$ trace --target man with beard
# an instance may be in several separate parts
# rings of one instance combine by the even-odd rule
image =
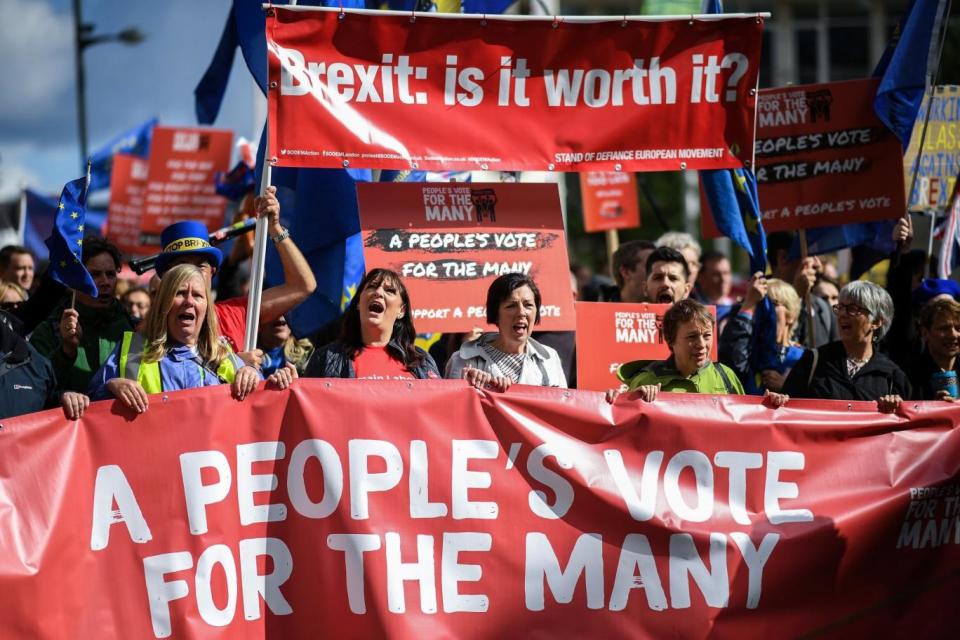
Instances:
[[[667,247],[658,247],[647,257],[646,268],[647,275],[646,288],[648,301],[652,303],[665,304],[673,304],[688,297],[692,287],[689,281],[690,272],[684,256],[677,250]]]

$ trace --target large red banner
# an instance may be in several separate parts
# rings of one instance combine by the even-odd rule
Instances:
[[[525,273],[533,278],[541,292],[540,331],[571,330],[576,327],[565,236],[557,186],[551,183],[357,183],[366,266],[390,268],[401,275],[409,291],[415,325],[419,332],[469,332],[475,327],[486,327],[486,291],[496,278],[507,273]]]
[[[144,243],[157,245],[163,228],[175,222],[186,219],[201,220],[212,231],[223,225],[227,200],[216,193],[214,179],[216,173],[228,171],[232,148],[232,131],[204,128],[166,127],[156,126],[153,131],[149,163],[149,174],[145,206],[142,217],[141,234]]]
[[[876,116],[873,105],[879,78],[769,89],[760,92],[755,151],[759,201],[766,233],[896,218],[905,213],[902,148],[899,141]],[[720,236],[710,214],[702,216],[703,234],[708,237]],[[709,211],[704,203],[702,210]]]
[[[664,394],[650,405],[628,396],[610,408],[597,393],[517,387],[502,395],[477,392],[462,381],[394,382],[301,379],[290,391],[259,390],[241,404],[223,387],[157,395],[146,413],[135,417],[111,402],[95,403],[80,422],[68,422],[56,410],[4,422],[0,437],[0,632],[3,638],[178,637],[205,638],[540,637],[671,638],[844,637],[957,637],[956,595],[960,586],[960,408],[943,403],[905,404],[901,415],[880,415],[871,403],[792,402],[773,412],[753,398]]]
[[[404,15],[379,15],[336,10],[271,7],[267,18],[270,150],[277,166],[505,170],[607,170],[648,171],[740,167],[751,155],[762,27],[761,17],[669,20],[625,18],[613,20],[581,21]]]
[[[664,360],[670,357],[670,350],[662,334],[662,318],[671,305],[667,304],[655,304],[576,302],[577,326],[587,329],[576,333],[577,383],[578,388],[599,391],[617,388],[621,385],[616,373],[621,364],[637,360]],[[716,362],[719,336],[715,324],[711,358]],[[708,309],[712,316],[716,317],[715,307],[709,304]]]

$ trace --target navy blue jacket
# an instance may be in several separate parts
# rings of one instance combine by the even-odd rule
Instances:
[[[56,379],[51,362],[39,353],[5,323],[0,323],[0,418],[8,418],[42,410],[54,406],[58,398]]]

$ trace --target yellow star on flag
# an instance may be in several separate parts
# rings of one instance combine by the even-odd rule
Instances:
[[[62,260],[59,263],[60,267],[64,268],[67,265],[66,261]]]
[[[79,217],[79,214],[75,211],[71,213],[71,218],[75,220],[76,219]]]
[[[78,227],[78,231],[82,232],[83,230],[84,232],[84,225],[82,224],[81,223]]]
[[[356,293],[357,285],[350,285],[346,288],[346,292],[342,293],[341,304],[341,310],[345,309],[349,303],[351,299]]]
[[[77,244],[82,246],[83,242],[82,238],[78,239],[77,240]]]
[[[63,203],[61,201],[58,205],[58,208],[61,210],[63,210],[65,207]]]

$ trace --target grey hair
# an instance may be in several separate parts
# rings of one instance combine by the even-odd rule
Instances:
[[[655,243],[657,247],[665,246],[682,252],[685,248],[691,248],[695,251],[698,261],[702,255],[702,250],[700,245],[690,234],[682,232],[671,231],[663,234],[659,237]]]
[[[890,329],[894,314],[894,305],[891,297],[885,289],[871,282],[858,280],[849,283],[843,287],[838,297],[841,302],[845,300],[853,302],[867,310],[870,316],[870,321],[881,320],[881,326],[874,333],[874,342],[882,339]]]

